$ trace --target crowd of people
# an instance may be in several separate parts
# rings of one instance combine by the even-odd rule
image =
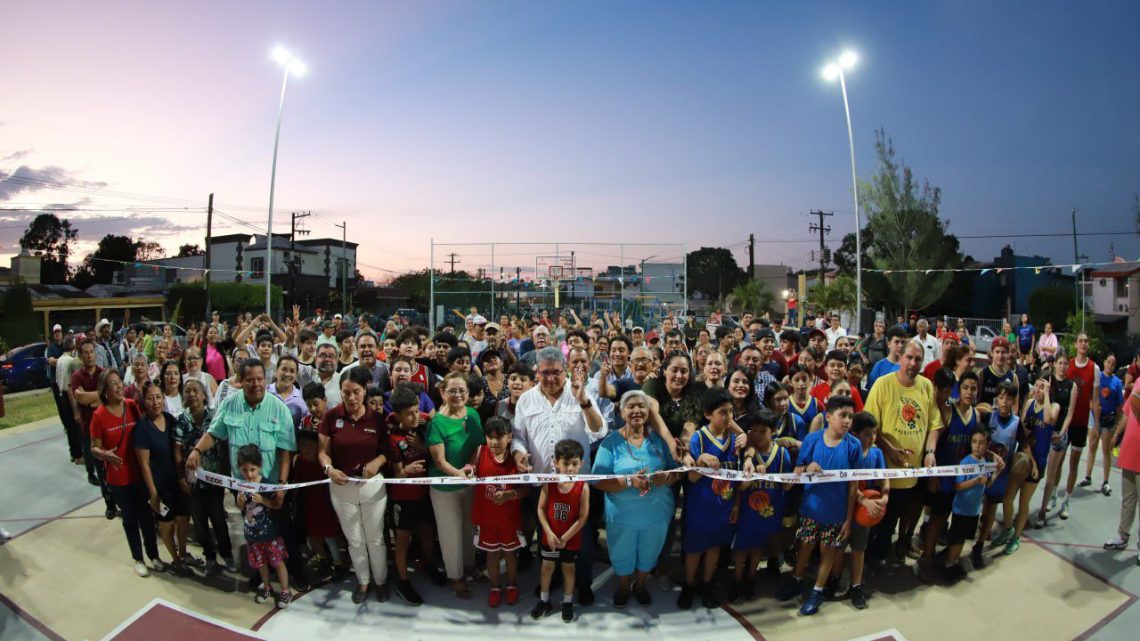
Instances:
[[[678,608],[754,598],[761,582],[773,587],[778,600],[802,599],[801,614],[814,615],[826,601],[845,597],[855,609],[869,606],[863,575],[914,561],[922,581],[951,583],[1019,548],[1024,529],[1071,517],[1075,487],[1089,485],[1100,450],[1105,497],[1114,448],[1124,474],[1119,532],[1104,547],[1126,549],[1140,494],[1140,362],[1134,361],[1118,379],[1114,355],[1093,363],[1087,336],[1077,335],[1071,355],[1061,348],[1049,324],[1039,334],[1027,320],[991,342],[987,364],[979,368],[968,331],[921,319],[877,322],[866,336],[850,336],[837,313],[818,321],[807,313],[802,327],[745,312],[738,322],[714,315],[705,326],[668,316],[648,329],[603,313],[584,321],[571,312],[489,320],[472,309],[460,326],[404,326],[397,317],[374,329],[367,318],[303,317],[295,307],[290,318],[246,314],[225,322],[218,313],[182,334],[162,323],[100,323],[87,335],[66,335],[55,325],[47,363],[72,459],[102,491],[107,519],[121,518],[135,573],[236,573],[249,566],[254,598],[284,608],[313,581],[354,579],[353,603],[396,596],[412,606],[424,603],[416,581],[448,586],[458,598],[472,598],[472,579],[485,584],[490,607],[519,603],[518,575],[539,562],[534,619],[553,614],[552,584],[562,577],[561,618],[573,621],[576,605],[592,604],[595,561],[607,558],[619,580],[612,605],[653,602],[652,585],[668,593],[679,578]],[[784,484],[762,480],[726,481],[682,467],[809,474],[830,470],[975,466],[957,476]],[[301,490],[233,493],[195,478],[197,469],[270,485],[329,479]],[[529,472],[609,475],[608,480],[527,485],[494,483],[495,477]],[[430,486],[359,481],[423,476],[455,479]],[[230,540],[228,503],[241,514],[245,543]],[[1078,484],[1081,451],[1091,448],[1084,477]],[[1035,515],[1032,498],[1042,481],[1045,485]],[[186,546],[191,535],[203,552],[198,558]]]

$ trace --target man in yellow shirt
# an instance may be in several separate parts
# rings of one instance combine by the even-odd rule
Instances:
[[[926,352],[922,344],[912,338],[904,347],[898,371],[876,380],[866,400],[865,409],[881,423],[877,444],[883,452],[890,469],[912,469],[922,466],[931,467],[936,465],[935,452],[940,431],[943,427],[941,412],[936,405],[932,381],[918,375]],[[886,517],[872,532],[868,554],[876,561],[885,560],[897,524],[900,535],[895,550],[898,561],[905,563],[908,535],[920,513],[922,503],[917,486],[918,477],[891,479],[891,494]]]

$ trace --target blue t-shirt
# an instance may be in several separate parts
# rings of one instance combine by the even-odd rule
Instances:
[[[862,453],[861,442],[851,434],[845,434],[842,440],[835,446],[828,446],[824,440],[825,429],[807,435],[803,441],[797,461],[797,466],[805,466],[815,461],[824,470],[858,469]],[[810,483],[805,486],[801,510],[801,514],[812,519],[822,525],[842,524],[846,519],[847,512],[848,482],[829,482],[827,483]]]
[[[734,502],[734,485],[730,482],[701,475],[695,482],[687,484],[685,495],[685,520],[709,527],[722,523],[727,524]],[[703,427],[692,435],[688,449],[695,460],[704,454],[711,454],[721,462],[722,468],[734,468],[737,461],[734,445],[734,433],[728,430],[720,440],[707,427]]]
[[[781,438],[790,437],[800,441],[806,436],[809,427],[798,414],[790,410],[780,419],[774,438]]]
[[[952,506],[952,513],[964,516],[980,516],[982,508],[982,499],[986,488],[984,484],[979,484],[964,490],[958,490],[955,495]],[[960,475],[956,477],[956,483],[961,483],[985,475],[983,472],[971,475]],[[972,455],[968,455],[958,463],[964,465],[979,464],[984,462],[974,458]]]
[[[1112,374],[1106,374],[1102,371],[1099,384],[1100,402],[1100,411],[1101,417],[1108,418],[1114,418],[1123,403],[1123,384],[1120,378]]]
[[[876,380],[881,377],[898,371],[900,367],[900,363],[893,363],[887,358],[883,358],[874,365],[868,377],[867,390],[872,389]]]
[[[614,431],[602,440],[591,468],[593,474],[633,475],[643,470],[658,471],[669,469],[673,460],[667,445],[656,433],[649,433],[639,448],[633,448],[621,433]],[[650,489],[643,497],[636,488],[627,488],[619,492],[604,492],[606,525],[615,523],[636,527],[642,527],[664,522],[672,518],[675,508],[673,491],[667,486],[651,485]]]
[[[1036,330],[1032,324],[1028,324],[1024,325],[1019,325],[1016,329],[1017,340],[1019,349],[1022,353],[1028,352],[1032,344]]]
[[[272,520],[267,506],[253,502],[253,493],[243,493],[245,497],[245,504],[243,512],[243,526],[246,542],[270,542],[276,540],[279,535],[276,525]],[[264,499],[273,497],[272,491],[259,493]]]
[[[861,453],[859,469],[886,469],[886,465],[885,456],[880,448],[872,445],[865,453]],[[861,481],[859,490],[865,489],[871,486],[880,488],[889,483],[889,479],[882,479],[875,481]]]
[[[1012,467],[1011,463],[1018,448],[1018,439],[1020,427],[1020,418],[1012,412],[1005,420],[995,411],[990,416],[989,422],[990,440],[990,450],[1004,459],[1006,466],[991,486],[986,489],[986,495],[995,498],[1003,498],[1008,484]]]

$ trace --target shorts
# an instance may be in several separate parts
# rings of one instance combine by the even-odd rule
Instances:
[[[1068,447],[1070,438],[1068,433],[1057,432],[1059,439],[1051,444],[1051,450],[1057,452],[1064,452]]]
[[[393,527],[398,530],[411,530],[432,522],[433,516],[430,500],[425,500],[401,501],[394,501],[391,510]]]
[[[545,547],[540,547],[540,556],[543,561],[557,562],[567,564],[576,562],[579,553],[578,550],[570,550],[566,549],[552,550]]]
[[[955,492],[945,492],[939,491],[931,494],[928,503],[932,515],[945,516],[949,516],[952,511],[952,504],[955,496]]]
[[[607,521],[606,525],[607,545],[611,564],[618,577],[632,575],[635,570],[641,572],[650,572],[657,566],[658,558],[665,543],[669,526],[667,522],[638,525],[611,522]]]
[[[733,540],[734,529],[732,525],[727,523],[718,523],[707,526],[700,525],[692,521],[685,521],[682,533],[682,551],[687,554],[701,553],[711,549],[729,545]]]
[[[278,538],[272,541],[247,541],[247,557],[250,567],[255,570],[265,565],[276,569],[288,556],[282,537]]]
[[[962,545],[965,541],[975,539],[977,532],[980,519],[980,515],[970,516],[955,513],[953,515],[950,527],[948,531],[948,536],[950,545]]]
[[[846,543],[840,538],[842,523],[830,524],[821,524],[809,517],[801,516],[801,521],[795,537],[802,543],[813,545],[818,542],[823,546],[835,548],[842,548]]]
[[[851,550],[855,552],[862,552],[866,550],[870,535],[871,528],[860,525],[856,523],[852,523],[851,528],[851,532],[848,541]]]
[[[474,525],[474,548],[487,552],[517,551],[525,545],[525,539],[523,533],[512,524],[491,524]]]
[[[1114,429],[1116,422],[1117,416],[1115,413],[1108,415],[1101,415],[1099,418],[1099,422],[1098,429],[1103,430],[1107,429],[1110,430]]]
[[[1068,434],[1069,438],[1069,445],[1074,449],[1083,449],[1087,444],[1089,428],[1085,426],[1070,425]]]
[[[155,519],[160,522],[171,522],[177,517],[183,517],[190,516],[188,498],[177,487],[172,490],[167,490],[159,493],[159,497],[162,504],[166,505],[170,509],[165,516],[161,516],[156,512]]]

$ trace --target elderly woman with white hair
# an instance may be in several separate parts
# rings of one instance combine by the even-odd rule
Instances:
[[[668,527],[673,518],[675,503],[674,495],[669,486],[678,480],[677,473],[661,473],[673,466],[671,447],[654,429],[663,423],[654,400],[642,391],[634,390],[625,393],[620,400],[620,409],[625,425],[605,438],[600,445],[593,467],[593,474],[619,475],[619,478],[596,482],[595,487],[605,492],[605,521],[610,560],[620,583],[614,598],[615,607],[625,607],[632,593],[642,605],[649,605],[651,598],[646,586],[646,579],[655,568],[667,537]]]

